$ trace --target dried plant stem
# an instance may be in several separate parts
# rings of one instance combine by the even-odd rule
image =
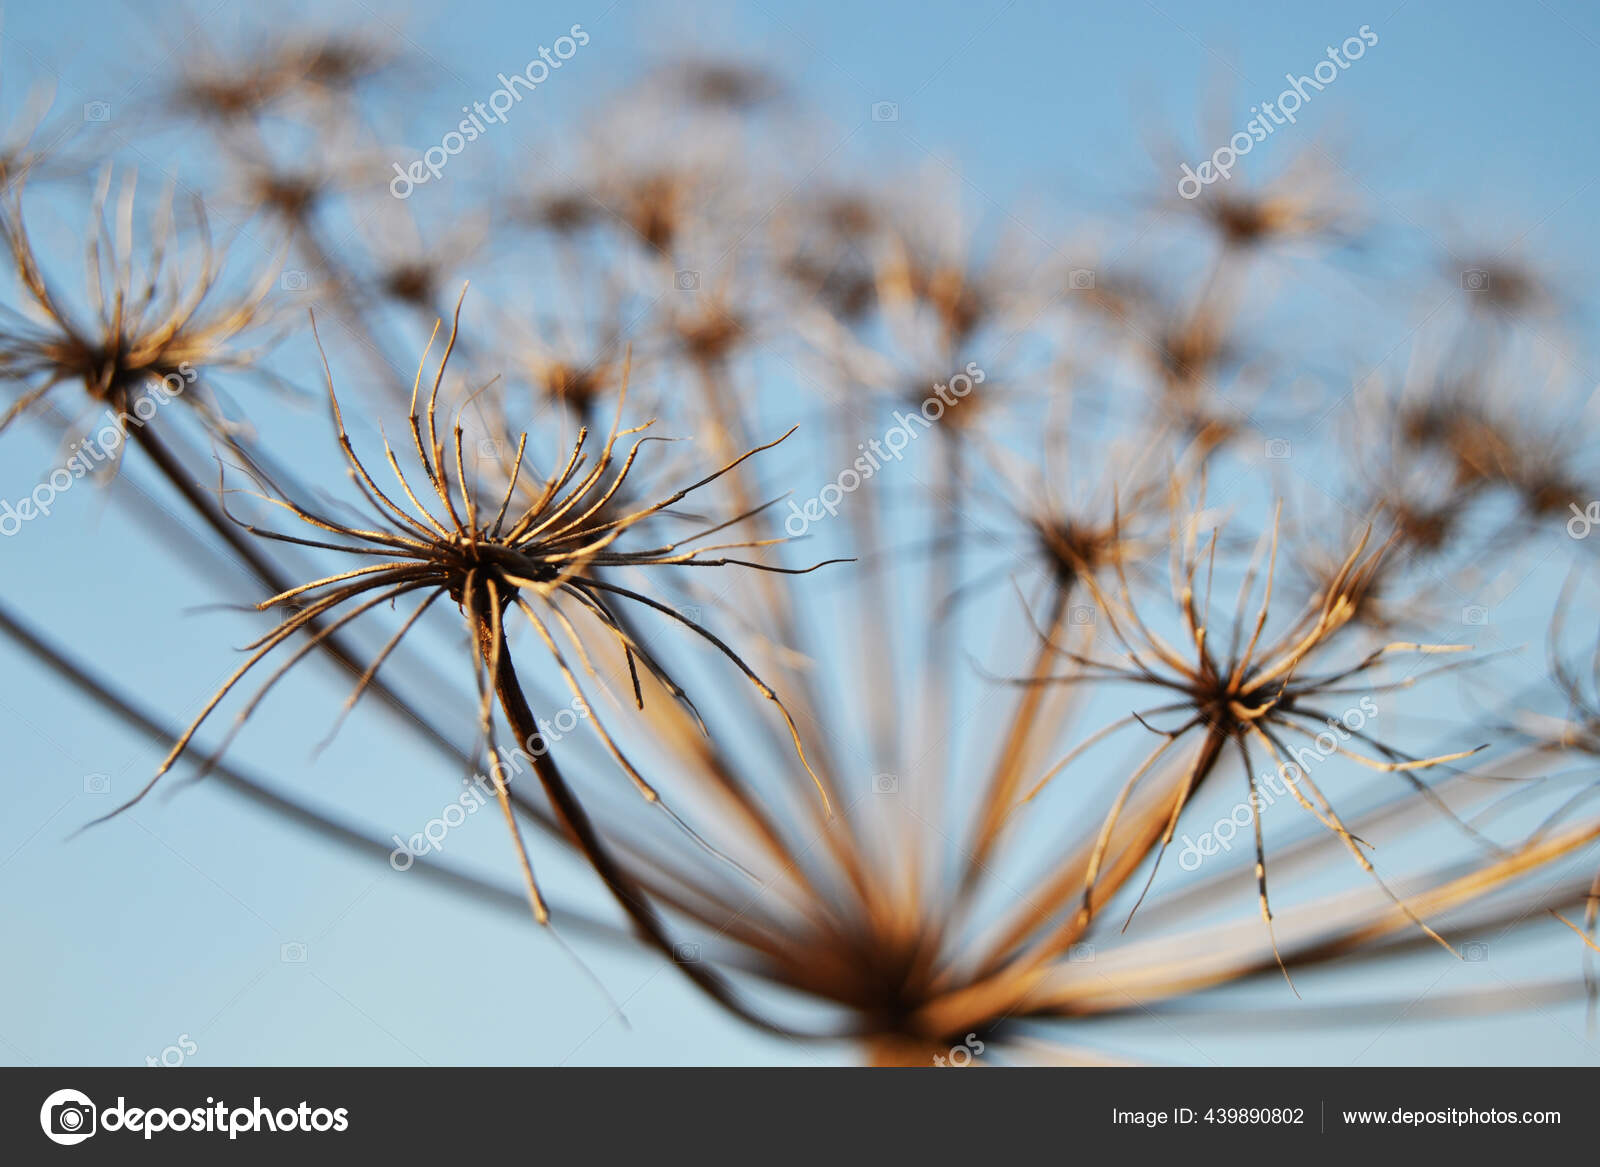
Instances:
[[[405,350],[379,335],[379,329],[370,312],[370,304],[365,302],[359,291],[361,285],[354,272],[338,261],[318,230],[309,221],[295,224],[295,238],[307,262],[337,290],[329,298],[336,314],[365,351],[366,362],[384,383],[386,389],[401,401],[409,392],[405,377],[381,354]]]
[[[944,542],[942,552],[930,556],[927,581],[928,611],[936,611],[954,590],[962,559],[959,495],[963,470],[961,445],[940,432],[937,446],[943,489],[934,490],[934,537]],[[952,726],[951,653],[960,636],[961,608],[951,610],[947,628],[930,621],[925,646],[924,669],[931,682],[924,691],[923,723],[928,726]],[[957,750],[945,749],[943,771],[931,776],[947,790],[953,781]]]
[[[1043,627],[1027,682],[998,754],[983,803],[983,812],[969,856],[960,891],[960,900],[964,902],[975,888],[996,845],[1006,817],[1010,814],[1024,769],[1029,738],[1036,728],[1039,710],[1045,697],[1045,679],[1051,674],[1055,653],[1052,646],[1066,616],[1071,590],[1069,585],[1059,584],[1054,587],[1049,613]]]
[[[868,682],[867,692],[877,695],[875,700],[865,703],[875,773],[894,769],[898,758],[899,711],[903,708],[893,654],[875,650],[885,629],[892,627],[894,582],[890,569],[862,572],[857,579],[863,602],[851,606],[857,623],[857,642],[863,649],[858,656],[859,666]],[[846,510],[858,555],[870,555],[887,545],[880,524],[877,506],[862,506]],[[850,466],[857,453],[849,437],[843,437],[836,464]],[[844,422],[838,427],[841,435],[851,433]],[[841,407],[847,421],[854,419]]]
[[[726,1009],[764,1031],[791,1038],[807,1036],[772,1021],[751,1009],[723,978],[706,963],[680,960],[664,923],[638,885],[613,856],[549,752],[516,673],[511,651],[500,622],[483,613],[477,621],[479,653],[503,712],[519,743],[533,756],[534,769],[559,821],[645,940],[680,967],[689,980]]]
[[[741,452],[750,448],[749,431],[738,405],[737,397],[727,382],[725,369],[719,361],[698,360],[695,367],[710,416],[718,420],[710,426],[711,443],[714,456],[720,463],[734,462]],[[753,466],[739,463],[725,478],[734,513],[745,516],[756,543],[777,539],[781,536],[760,509],[759,486]],[[775,622],[777,642],[793,646],[803,644],[787,592],[763,574],[753,582],[770,619]],[[819,750],[826,750],[826,742],[818,743]],[[766,563],[765,553],[755,558]]]

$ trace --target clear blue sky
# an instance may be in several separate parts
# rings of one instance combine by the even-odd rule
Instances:
[[[1333,133],[1362,189],[1387,214],[1440,241],[1525,236],[1525,249],[1581,276],[1600,257],[1593,111],[1600,8],[1578,0],[1377,4],[934,2],[469,3],[396,7],[331,0],[317,9],[325,19],[398,23],[441,91],[471,101],[575,22],[593,37],[534,119],[511,123],[497,151],[551,138],[576,113],[667,49],[747,51],[778,66],[848,135],[851,153],[913,161],[929,151],[955,160],[978,198],[1005,204],[1024,196],[1100,207],[1147,164],[1140,134],[1158,116],[1196,146],[1199,101],[1221,82],[1239,110],[1282,89],[1284,72],[1308,72],[1327,48],[1369,24],[1380,42],[1305,114],[1304,133]],[[846,1061],[845,1048],[786,1049],[721,1016],[654,959],[587,944],[583,955],[634,1022],[630,1031],[551,942],[511,915],[428,890],[382,866],[334,851],[210,789],[192,789],[69,842],[68,833],[109,804],[85,779],[106,774],[114,797],[132,793],[159,757],[5,647],[0,651],[0,936],[0,1062],[141,1064],[188,1035],[196,1064]],[[247,624],[173,614],[211,602],[203,580],[173,576],[88,486],[65,496],[61,513],[0,544],[5,600],[169,714],[193,707],[230,663]],[[34,80],[54,80],[58,111],[109,101],[115,120],[150,96],[167,53],[152,4],[68,0],[6,7],[0,73],[8,113]],[[1217,1030],[1176,1036],[1159,1023],[1128,1026],[1116,1051],[1161,1060],[1281,1060],[1472,1061],[1486,1046],[1515,1061],[1595,1062],[1571,1011],[1558,1021],[1536,1014],[1472,1025],[1382,1028],[1283,1043]],[[238,759],[310,791],[388,834],[438,813],[439,788],[419,782],[391,791],[381,775],[414,756],[410,743],[380,746],[353,727],[313,762],[296,702],[284,703],[241,745]],[[37,428],[5,435],[0,498],[25,494],[55,451]],[[473,822],[456,855],[511,887],[498,823]],[[254,5],[200,0],[188,8],[222,42]],[[547,885],[581,884],[573,866],[545,858]],[[898,122],[872,122],[872,104],[897,102]],[[1267,167],[1286,158],[1292,143],[1251,157]],[[306,960],[284,961],[284,946],[302,944]]]

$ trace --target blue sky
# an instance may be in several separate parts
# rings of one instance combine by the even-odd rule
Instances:
[[[836,126],[843,157],[915,164],[931,155],[950,160],[980,206],[1043,203],[1111,210],[1148,173],[1147,128],[1171,125],[1195,163],[1214,147],[1196,121],[1204,98],[1221,87],[1238,117],[1366,24],[1379,43],[1246,164],[1246,175],[1267,174],[1314,135],[1336,143],[1349,175],[1383,214],[1444,251],[1480,237],[1546,258],[1580,290],[1600,251],[1594,208],[1600,169],[1590,118],[1600,10],[1583,3],[1184,4],[966,3],[509,3],[390,6],[332,0],[316,10],[329,23],[381,20],[402,29],[432,87],[469,102],[575,22],[593,37],[531,117],[510,122],[491,154],[462,161],[484,180],[523,142],[548,142],[595,100],[668,50],[747,52],[778,67]],[[655,958],[579,943],[584,959],[633,1022],[627,1029],[573,961],[512,913],[447,896],[373,862],[338,853],[210,788],[189,789],[76,839],[66,836],[109,804],[93,777],[125,797],[150,773],[161,751],[130,737],[8,648],[0,648],[0,729],[9,748],[0,775],[0,919],[10,956],[0,963],[0,1062],[139,1064],[188,1037],[196,1064],[849,1061],[847,1048],[786,1048],[721,1016]],[[143,536],[87,485],[65,496],[56,516],[0,543],[6,601],[171,717],[195,706],[249,625],[229,617],[173,619],[213,600],[207,580],[165,572]],[[0,77],[9,113],[33,81],[53,80],[58,111],[109,102],[108,149],[125,146],[123,121],[159,87],[164,60],[184,47],[163,41],[154,5],[71,1],[5,9]],[[1568,1014],[1318,1035],[1316,1044],[1135,1022],[1113,1049],[1159,1060],[1256,1060],[1464,1061],[1489,1048],[1509,1061],[1596,1062],[1575,1009]],[[417,746],[358,721],[319,758],[307,759],[304,700],[270,709],[238,759],[308,789],[385,835],[438,813],[439,789],[417,782],[392,790],[384,774],[417,759]],[[24,495],[56,450],[41,429],[6,434],[0,498]],[[500,824],[473,822],[456,853],[477,872],[510,886]],[[200,1],[187,9],[217,41],[251,25],[253,5]],[[548,886],[581,885],[575,865],[546,856]],[[872,120],[880,102],[897,106],[896,121]],[[1592,316],[1582,315],[1579,336],[1593,349]]]

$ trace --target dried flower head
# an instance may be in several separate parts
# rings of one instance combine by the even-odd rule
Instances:
[[[706,57],[695,59],[681,59],[660,70],[652,80],[663,87],[669,94],[679,96],[695,105],[741,113],[757,109],[782,95],[783,87],[777,78],[766,70],[739,60]]]
[[[1209,584],[1212,567],[1207,566],[1205,600],[1197,602],[1196,587],[1201,565],[1213,565],[1220,531],[1213,529],[1203,552],[1198,544],[1198,515],[1178,531],[1176,512],[1170,537],[1172,590],[1191,650],[1187,654],[1151,630],[1134,603],[1125,572],[1119,570],[1117,590],[1094,588],[1110,634],[1126,653],[1126,662],[1102,659],[1060,646],[1056,651],[1075,667],[1059,681],[1077,685],[1116,680],[1158,688],[1168,699],[1114,722],[1058,762],[1026,797],[1033,798],[1088,746],[1111,730],[1138,725],[1160,741],[1128,779],[1102,830],[1102,839],[1110,839],[1122,807],[1146,776],[1182,741],[1199,740],[1172,799],[1145,891],[1149,890],[1184,809],[1232,746],[1244,763],[1256,840],[1259,905],[1270,932],[1271,922],[1251,744],[1263,747],[1283,775],[1297,804],[1342,841],[1360,866],[1393,898],[1315,778],[1297,762],[1289,740],[1333,736],[1335,752],[1373,770],[1403,775],[1420,794],[1428,793],[1414,772],[1469,757],[1481,747],[1430,757],[1411,755],[1346,724],[1336,736],[1328,732],[1341,721],[1326,699],[1340,695],[1384,693],[1411,685],[1417,678],[1373,684],[1366,675],[1397,654],[1459,653],[1465,646],[1393,642],[1336,664],[1341,632],[1355,619],[1359,599],[1389,548],[1369,549],[1370,532],[1356,542],[1325,589],[1278,635],[1263,641],[1270,613],[1278,547],[1278,518],[1273,519],[1261,605],[1246,629],[1245,608],[1253,594],[1263,548],[1261,543],[1243,580],[1226,652],[1211,632]],[[1098,864],[1092,864],[1085,877],[1083,913],[1091,914]],[[1340,743],[1352,737],[1378,758]],[[1415,922],[1442,944],[1446,942],[1419,919]],[[1176,723],[1168,729],[1151,723],[1164,717]]]
[[[262,303],[276,272],[268,267],[251,288],[223,299],[225,256],[213,247],[203,207],[193,204],[193,227],[198,243],[198,264],[185,264],[180,256],[170,193],[156,212],[150,242],[140,257],[133,230],[136,175],[127,172],[118,194],[115,229],[104,218],[113,175],[107,168],[96,189],[87,257],[89,313],[82,316],[49,282],[26,229],[19,194],[0,214],[0,225],[27,313],[8,309],[0,326],[0,370],[24,389],[0,419],[0,430],[62,383],[77,383],[90,398],[122,413],[138,390],[163,381],[214,422],[198,393],[182,391],[194,384],[200,371],[251,365],[260,350],[243,345],[267,318]]]
[[[197,27],[185,39],[185,51],[178,57],[176,77],[165,94],[166,110],[181,119],[211,126],[227,135],[251,128],[267,113],[288,102],[303,98],[316,101],[345,96],[394,62],[395,55],[389,46],[364,33],[338,31],[254,39],[247,51],[227,52],[208,40]]]
[[[647,427],[619,430],[622,405],[598,453],[590,450],[588,430],[581,431],[568,456],[524,494],[528,436],[522,433],[501,487],[485,493],[469,474],[459,413],[452,431],[441,435],[438,418],[441,387],[456,335],[455,323],[424,399],[423,379],[428,353],[418,368],[408,423],[422,479],[407,475],[386,440],[383,453],[399,489],[385,491],[354,450],[328,373],[328,398],[347,472],[373,513],[377,525],[363,528],[294,500],[257,464],[247,469],[265,491],[253,496],[288,512],[313,530],[297,535],[239,520],[244,529],[263,539],[355,557],[365,563],[285,590],[257,606],[286,613],[283,621],[248,647],[249,657],[218,689],[160,765],[153,783],[185,752],[194,734],[243,679],[299,633],[307,634],[245,704],[236,721],[240,727],[278,681],[325,640],[370,611],[408,596],[418,596],[418,606],[363,672],[344,707],[350,711],[409,630],[436,601],[447,596],[460,609],[474,635],[482,730],[492,738],[491,692],[498,690],[523,743],[537,732],[518,707],[503,621],[513,610],[525,617],[575,698],[588,699],[566,651],[593,677],[590,657],[573,616],[593,621],[612,638],[626,660],[636,702],[643,706],[642,672],[692,709],[687,693],[631,633],[618,608],[629,603],[661,614],[696,635],[735,665],[780,712],[804,764],[797,732],[785,704],[726,643],[672,607],[614,580],[614,571],[640,567],[741,565],[767,571],[787,571],[726,555],[751,543],[704,545],[703,541],[746,516],[700,527],[684,537],[631,549],[620,540],[774,442],[760,448],[654,503],[623,514],[607,508],[621,491],[647,438],[637,438],[623,456],[616,443]],[[596,716],[592,723],[603,744],[648,801],[659,804],[657,795]],[[522,861],[530,899],[541,923],[549,918],[524,851]],[[502,806],[516,834],[509,800],[501,788]]]

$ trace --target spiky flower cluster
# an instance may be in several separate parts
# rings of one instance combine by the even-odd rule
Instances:
[[[1501,255],[1450,312],[1430,312],[1404,351],[1375,352],[1354,384],[1309,376],[1351,356],[1324,334],[1322,261],[1337,258],[1389,295],[1393,273],[1364,267],[1366,216],[1331,168],[1302,161],[1259,188],[1239,176],[1196,200],[1048,241],[1013,216],[993,235],[936,181],[903,181],[841,158],[798,170],[806,113],[790,84],[741,60],[676,61],[609,103],[550,181],[505,183],[464,161],[443,185],[394,201],[363,103],[405,58],[359,37],[273,37],[237,57],[202,41],[148,112],[157,134],[201,135],[194,214],[141,216],[136,185],[20,142],[0,216],[11,276],[0,317],[1,433],[28,420],[66,437],[83,410],[124,410],[140,388],[183,372],[187,405],[142,423],[110,492],[181,570],[242,567],[251,618],[276,617],[182,730],[163,724],[4,608],[0,633],[138,730],[173,740],[150,785],[181,763],[248,788],[222,751],[305,660],[331,659],[353,682],[332,728],[422,738],[457,775],[510,733],[532,761],[539,793],[493,780],[535,920],[596,924],[540,886],[522,830],[535,825],[588,864],[641,942],[737,1018],[792,1038],[847,1036],[880,1063],[930,1064],[970,1033],[1004,1056],[1096,1057],[1088,1024],[1233,983],[1266,995],[1301,968],[1404,951],[1449,960],[1474,920],[1509,918],[1576,951],[1594,947],[1600,883],[1561,868],[1600,837],[1592,804],[1600,709],[1556,617],[1548,675],[1529,678],[1494,648],[1490,607],[1565,614],[1592,564],[1562,526],[1600,492],[1586,417],[1561,394],[1574,381],[1559,288]],[[89,205],[84,297],[69,297],[27,209],[42,188]],[[462,646],[459,675],[426,669],[441,699],[419,708],[408,650],[441,622]],[[829,481],[837,511],[789,541],[768,508]],[[343,500],[329,491],[295,399],[327,401]],[[555,742],[533,711],[545,685],[587,710],[583,732]],[[1243,843],[1195,850],[1210,866],[1162,863],[1174,844],[1225,823]],[[934,415],[922,408],[953,370],[982,368],[982,389]],[[341,843],[372,843],[289,798],[259,801]],[[359,419],[404,410],[406,435],[358,451]],[[1488,689],[1496,716],[1471,717],[1440,675]],[[650,463],[663,435],[695,443],[697,470]],[[491,293],[456,309],[441,347],[441,302],[470,275]],[[1556,555],[1577,565],[1562,597],[1541,591]],[[219,206],[240,224],[224,253],[208,233]],[[213,719],[231,705],[235,726],[220,744],[204,742]],[[473,896],[494,894],[456,871],[434,871]],[[397,721],[353,714],[372,693]],[[1381,705],[1384,732],[1343,714]],[[1280,266],[1294,260],[1296,293],[1278,296]],[[171,520],[168,494],[207,530]],[[315,352],[324,385],[303,392]]]

